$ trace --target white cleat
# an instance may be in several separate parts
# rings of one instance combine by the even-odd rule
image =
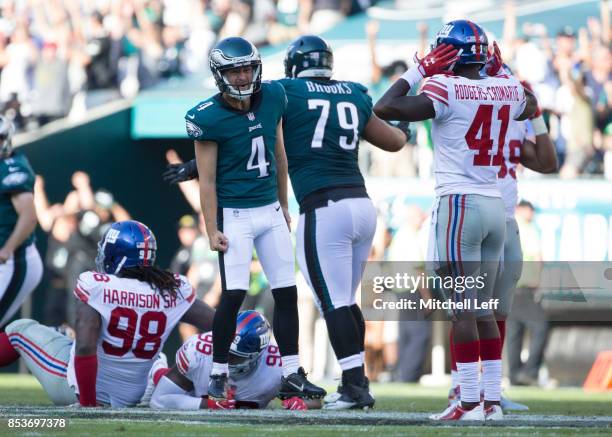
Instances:
[[[484,414],[486,422],[487,421],[491,421],[502,420],[504,419],[504,415],[501,406],[497,405],[492,405],[484,409]]]
[[[150,401],[152,397],[153,392],[155,388],[153,377],[157,370],[164,368],[168,368],[168,363],[166,355],[162,352],[160,352],[158,359],[154,362],[149,372],[147,386],[138,406],[142,406],[146,407],[149,406]]]
[[[434,415],[435,418],[431,420],[446,421],[484,421],[485,419],[484,413],[482,405],[478,405],[469,410],[463,409],[460,404],[455,404],[455,405],[448,407],[444,412],[439,415]]]

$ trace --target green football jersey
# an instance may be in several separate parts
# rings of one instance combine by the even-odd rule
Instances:
[[[280,80],[287,94],[288,104],[283,119],[284,142],[288,160],[289,173],[294,193],[300,204],[308,194],[323,188],[331,187],[364,185],[364,180],[358,166],[358,149],[359,139],[372,113],[372,101],[365,87],[355,82],[298,78]]]
[[[216,184],[218,207],[246,208],[262,206],[278,200],[277,187],[277,175],[275,157],[276,129],[286,106],[286,96],[283,88],[278,82],[262,82],[260,91],[253,96],[250,110],[244,112],[231,108],[219,93],[208,99],[188,111],[186,115],[187,131],[191,138],[198,141],[215,141],[218,146],[216,173]]]
[[[11,199],[13,195],[23,192],[33,192],[35,177],[33,170],[24,154],[15,151],[10,158],[0,159],[0,248],[4,245],[13,231],[16,223],[18,219],[18,215],[13,206]],[[24,241],[23,246],[28,245],[34,240],[34,234],[32,234]]]

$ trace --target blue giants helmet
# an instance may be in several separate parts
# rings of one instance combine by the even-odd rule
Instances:
[[[235,336],[230,348],[229,369],[231,377],[235,379],[246,375],[256,368],[261,353],[265,350],[269,343],[270,339],[270,325],[264,316],[259,312],[252,310],[240,312],[237,317]]]
[[[487,61],[488,55],[488,39],[486,34],[480,26],[468,20],[455,20],[444,25],[438,32],[435,39],[434,48],[442,44],[450,45],[456,48],[459,52],[459,58],[454,65],[476,64],[480,64],[484,65]]]
[[[157,246],[155,237],[151,230],[145,225],[134,220],[113,223],[105,233],[98,244],[98,251],[96,259],[96,267],[98,272],[110,274],[118,274],[122,268],[141,266],[153,266],[155,261]]]

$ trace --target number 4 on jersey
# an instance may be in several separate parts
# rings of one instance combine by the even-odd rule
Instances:
[[[266,177],[269,175],[268,171],[268,167],[270,164],[266,159],[266,152],[264,140],[263,136],[259,136],[252,139],[252,149],[250,157],[247,164],[247,171],[254,170],[258,170],[259,172],[258,178]]]

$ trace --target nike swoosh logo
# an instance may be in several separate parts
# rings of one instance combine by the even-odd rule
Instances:
[[[193,115],[187,114],[187,116],[188,118],[193,120],[194,118],[195,120],[195,115]]]
[[[299,386],[294,383],[290,381],[288,381],[288,383],[298,390],[301,391],[303,391],[304,387],[304,384],[299,385]]]
[[[278,212],[281,207],[280,206],[276,208],[276,212],[277,210]]]

